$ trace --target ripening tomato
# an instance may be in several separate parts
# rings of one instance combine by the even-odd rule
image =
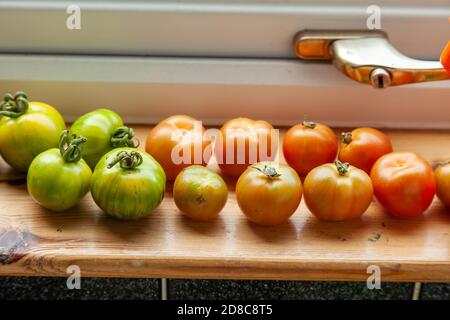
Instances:
[[[341,221],[359,217],[366,211],[373,199],[373,187],[369,176],[364,171],[337,160],[333,163],[325,164],[315,168],[307,175],[303,185],[303,190],[305,202],[308,208],[318,219],[328,221]]]
[[[81,152],[80,145],[86,142],[85,137],[72,137],[70,144],[68,141],[67,130],[61,136],[59,148],[53,148],[45,151],[34,158],[29,168],[27,178],[27,185],[28,191],[34,200],[47,209],[54,211],[64,211],[76,205],[87,193],[90,187],[91,169],[81,157]]]
[[[245,171],[250,164],[263,161],[274,161],[278,146],[278,136],[275,135],[272,125],[265,121],[261,120],[256,121],[246,118],[235,118],[227,122],[222,126],[220,135],[217,140],[215,150],[216,159],[221,169],[226,175],[237,178]]]
[[[149,132],[146,143],[146,151],[158,161],[164,169],[169,181],[173,181],[183,168],[187,167],[194,164],[201,165],[207,165],[210,159],[212,151],[210,139],[204,136],[205,130],[200,121],[185,115],[174,115],[162,121]]]
[[[0,119],[0,153],[6,162],[15,169],[21,172],[26,172],[33,159],[42,152],[49,149],[57,147],[61,134],[65,129],[65,124],[63,119],[59,112],[48,104],[37,102],[30,102],[24,92],[17,92],[14,97],[8,93],[0,104],[0,116],[4,116]]]
[[[436,188],[435,179],[432,168],[428,162],[416,154],[409,152],[394,152],[383,156],[376,161],[371,171],[371,177],[373,184],[375,196],[384,208],[392,215],[400,218],[404,218],[416,216],[424,212],[430,205],[434,197]]]
[[[100,159],[103,155],[115,148],[124,147],[137,147],[137,145],[133,140],[134,132],[131,128],[125,127],[122,120],[118,114],[108,109],[98,109],[85,114],[78,118],[72,125],[70,129],[69,138],[74,135],[86,137],[87,141],[83,146],[82,151],[83,158],[93,171]]]
[[[436,184],[436,192],[439,199],[449,208],[450,208],[450,161],[447,162],[441,164],[436,168],[435,172]]]
[[[262,162],[249,166],[247,169],[238,179],[236,187],[236,196],[237,202],[240,208],[250,221],[262,225],[276,225],[286,222],[299,206],[302,196],[302,186],[301,181],[295,170],[288,166],[283,164],[277,164],[270,162]]]
[[[388,137],[380,131],[372,128],[359,128],[349,132],[342,133],[342,138],[338,158],[342,162],[347,162],[351,165],[363,170],[369,174],[372,167],[376,160],[382,156],[393,151],[392,145]]]
[[[99,207],[106,213],[116,218],[133,220],[148,216],[162,201],[164,196],[166,180],[165,174],[162,168],[156,160],[148,154],[135,148],[116,148],[111,151],[102,157],[95,168],[91,181],[91,192],[94,200]]]
[[[295,169],[300,176],[305,176],[314,168],[323,164],[332,162],[335,160],[338,148],[338,143],[334,132],[328,127],[324,125],[308,121],[303,121],[302,123],[294,126],[288,130],[284,138],[283,149],[284,156],[288,164]]]
[[[175,180],[173,188],[173,195],[175,203],[179,210],[188,217],[194,220],[203,221],[210,220],[216,217],[224,207],[226,203],[228,195],[228,189],[226,184],[222,178],[215,172],[205,167],[198,165],[192,165],[182,170]]]

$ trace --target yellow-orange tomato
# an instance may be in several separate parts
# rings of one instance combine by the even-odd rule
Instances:
[[[152,129],[147,138],[146,143],[146,151],[156,159],[160,163],[164,170],[169,181],[173,181],[182,169],[193,164],[206,165],[209,161],[212,152],[209,139],[204,136],[205,129],[200,122],[191,117],[184,115],[174,115],[162,121]]]
[[[374,189],[374,194],[383,207],[391,214],[396,217],[403,218],[411,217],[419,215],[427,209],[431,203],[435,194],[436,187],[434,174],[432,168],[428,162],[416,154],[409,152],[394,152],[383,156],[377,160],[371,171],[371,177]]]
[[[262,225],[276,225],[286,222],[299,206],[302,195],[302,186],[301,181],[295,170],[288,166],[281,164],[277,165],[270,162],[261,162],[248,167],[238,180],[236,187],[236,198],[240,208],[250,221]]]
[[[229,121],[224,124],[221,129],[221,135],[218,137],[215,150],[216,159],[222,171],[227,175],[237,178],[247,169],[248,165],[262,161],[269,161],[275,159],[278,144],[278,140],[271,135],[274,133],[272,125],[265,121],[259,120],[255,121],[247,118],[237,118]]]
[[[335,160],[338,148],[338,143],[334,132],[327,126],[308,121],[303,121],[302,124],[296,125],[289,129],[284,138],[283,149],[284,156],[288,164],[295,169],[300,176],[305,176],[314,168],[323,164],[332,162]]]
[[[446,206],[450,208],[450,160],[448,163],[442,164],[437,167],[435,171],[436,185],[436,193],[438,197]]]
[[[193,165],[184,169],[177,177],[174,182],[173,193],[174,200],[176,205],[182,213],[193,220],[204,221],[210,220],[216,217],[226,204],[228,193],[228,189],[223,179],[216,173],[205,167],[197,165]]]
[[[315,168],[307,175],[303,185],[303,190],[305,202],[308,208],[318,219],[328,221],[341,221],[360,217],[368,208],[373,198],[373,187],[369,176],[364,171],[352,166],[347,163],[343,163],[337,160],[333,163],[325,164]]]
[[[441,63],[445,69],[449,72],[450,72],[450,41],[449,41],[446,46],[443,50],[441,54],[440,59]]]
[[[341,162],[347,162],[351,165],[363,170],[369,174],[372,167],[376,160],[382,156],[393,151],[392,145],[388,137],[380,131],[372,128],[359,128],[349,132],[342,133],[342,138],[338,158]]]

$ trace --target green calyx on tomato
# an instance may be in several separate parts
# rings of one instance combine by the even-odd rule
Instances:
[[[446,159],[448,160],[441,161],[436,165],[438,166],[444,166],[450,164],[450,159]]]
[[[6,94],[3,101],[0,102],[0,116],[4,116],[0,119],[0,154],[9,165],[18,171],[23,172],[27,171],[33,159],[42,152],[52,148],[56,148],[62,131],[65,130],[65,123],[60,113],[54,108],[46,103],[29,101],[27,95],[22,92],[17,92],[14,96],[10,94]]]
[[[81,157],[81,152],[80,145],[86,142],[86,139],[82,137],[74,137],[69,143],[67,131],[64,131],[59,142],[59,148],[53,148],[43,152],[36,157],[32,162],[29,169],[27,177],[27,184],[28,190],[33,199],[41,205],[46,208],[53,211],[64,211],[74,206],[86,195],[89,190],[92,172],[87,164]]]
[[[82,148],[83,158],[93,170],[101,157],[113,149],[123,147],[137,148],[138,143],[134,141],[134,131],[124,125],[122,120],[118,114],[108,109],[98,109],[85,114],[76,120],[71,127],[69,137],[73,134],[87,138],[87,142]]]
[[[133,129],[128,127],[123,126],[116,129],[112,135],[111,140],[111,146],[115,148],[123,147],[127,147],[136,148],[139,146],[139,141],[134,141],[133,139],[135,134]]]
[[[10,93],[5,94],[4,100],[0,104],[0,115],[12,118],[16,118],[26,113],[29,107],[28,97],[24,92],[18,91],[13,97]]]
[[[341,135],[341,139],[343,143],[348,144],[352,141],[352,133],[350,132],[343,132]]]
[[[281,174],[277,172],[276,168],[272,166],[265,164],[263,168],[260,168],[256,166],[252,166],[252,167],[265,175],[271,180],[281,176]]]
[[[342,176],[346,175],[348,171],[350,166],[349,163],[343,163],[340,161],[335,159],[334,164],[340,176]]]
[[[166,176],[160,164],[150,155],[143,151],[133,148],[126,147],[113,149],[102,157],[99,161],[94,171],[91,181],[91,192],[94,200],[99,207],[107,214],[117,218],[124,219],[133,220],[145,217],[152,213],[155,208],[157,208],[163,199],[165,190]]]
[[[71,141],[69,142],[68,136],[68,132],[64,131],[59,142],[59,148],[61,155],[65,162],[78,162],[82,157],[82,153],[80,145],[86,142],[87,140],[86,138],[82,137],[73,136]]]
[[[134,169],[142,164],[143,160],[143,159],[140,153],[135,151],[127,151],[125,150],[118,153],[115,159],[107,165],[107,168],[110,169],[116,165],[118,163],[119,163],[121,168],[124,169]]]
[[[318,125],[314,122],[306,120],[304,120],[303,122],[302,120],[302,125],[308,128],[313,129]]]

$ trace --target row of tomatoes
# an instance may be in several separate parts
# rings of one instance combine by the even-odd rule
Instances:
[[[62,211],[76,205],[90,189],[96,203],[107,213],[120,218],[133,219],[144,217],[160,204],[164,195],[166,180],[174,180],[174,200],[180,210],[192,219],[205,220],[213,218],[221,211],[227,200],[227,186],[219,175],[205,167],[213,153],[211,139],[193,134],[174,135],[175,130],[189,133],[195,129],[195,119],[187,116],[173,116],[161,122],[149,133],[146,143],[146,152],[138,150],[132,129],[124,126],[120,117],[110,110],[100,109],[86,114],[75,121],[67,133],[62,115],[46,103],[30,102],[24,93],[20,92],[13,96],[8,94],[0,105],[0,154],[11,166],[20,171],[28,171],[27,181],[29,193],[39,203],[50,210]],[[305,121],[291,128],[285,135],[282,150],[288,165],[278,164],[270,161],[260,162],[259,152],[253,161],[249,156],[251,144],[261,148],[261,140],[268,149],[269,160],[273,160],[278,145],[271,142],[273,128],[268,122],[239,118],[226,122],[216,142],[215,155],[223,174],[239,178],[236,187],[236,198],[241,210],[254,222],[267,225],[283,223],[295,212],[303,195],[307,206],[318,218],[326,220],[343,220],[360,216],[367,210],[374,194],[387,211],[398,217],[414,216],[426,210],[434,197],[436,187],[435,176],[430,166],[424,159],[412,153],[395,153],[387,136],[372,128],[361,128],[343,134],[340,146],[332,130],[323,125]],[[450,205],[450,164],[445,164],[436,169],[437,194],[446,205]],[[201,149],[200,165],[191,166],[195,161],[195,152],[190,152],[191,161],[180,163],[173,161],[173,151],[176,147],[182,151]],[[244,141],[244,155],[238,164],[237,140]],[[221,161],[230,149],[234,152],[234,161]],[[306,177],[303,186],[299,176]]]
[[[450,207],[450,163],[444,163],[438,167],[435,174],[429,163],[418,155],[410,152],[393,152],[392,144],[386,135],[376,129],[368,128],[360,128],[342,134],[340,143],[331,129],[325,125],[305,121],[290,128],[284,136],[282,149],[287,165],[256,159],[256,163],[249,162],[250,147],[253,143],[260,147],[261,141],[268,140],[263,146],[272,146],[268,153],[273,159],[277,146],[270,143],[272,126],[263,120],[255,121],[245,118],[238,118],[229,121],[222,126],[221,133],[218,137],[219,147],[215,149],[215,156],[223,173],[232,177],[239,177],[236,186],[236,198],[239,206],[250,220],[259,224],[270,225],[283,223],[295,212],[303,196],[308,209],[319,219],[331,221],[339,221],[359,217],[366,211],[375,196],[384,208],[394,216],[402,218],[419,215],[429,207],[437,190],[438,197]],[[194,119],[184,116],[174,116],[165,120],[154,128],[147,139],[147,150],[163,165],[169,177],[176,177],[174,188],[174,197],[178,207],[191,218],[205,220],[214,217],[222,208],[216,201],[224,206],[226,197],[213,194],[205,197],[206,189],[225,190],[218,175],[198,166],[185,168],[182,172],[183,166],[166,166],[170,162],[169,149],[180,143],[188,144],[188,149],[202,146],[204,153],[208,153],[208,146],[210,142],[205,139],[196,142],[183,138],[179,141],[164,139],[158,139],[161,128],[169,132],[181,127],[191,131],[194,126]],[[239,155],[236,146],[239,139],[245,142],[245,164],[228,163],[223,159],[225,152],[230,147],[234,150],[233,159],[237,159]],[[152,147],[156,141],[159,146],[166,145],[165,152],[157,153]],[[215,210],[200,210],[200,207],[209,208],[218,208]],[[211,187],[212,179],[220,188]],[[177,194],[187,195],[187,189],[190,195],[182,197]],[[202,179],[202,174],[209,177]],[[303,185],[300,178],[304,178]]]

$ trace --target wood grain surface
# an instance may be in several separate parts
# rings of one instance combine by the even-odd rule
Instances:
[[[0,168],[0,219],[0,275],[23,275],[66,276],[67,266],[79,265],[82,276],[249,279],[359,280],[367,280],[367,266],[376,265],[381,268],[382,281],[450,281],[450,214],[437,199],[423,216],[406,220],[392,218],[374,201],[361,219],[344,222],[320,222],[312,216],[303,203],[287,224],[276,227],[261,227],[248,222],[237,206],[234,193],[234,181],[227,180],[230,192],[229,199],[218,219],[207,223],[194,222],[183,217],[173,202],[170,184],[162,205],[150,216],[142,220],[130,222],[116,220],[103,214],[89,195],[75,208],[65,213],[51,213],[40,207],[29,197],[23,180],[6,182],[16,175],[2,162]],[[415,151],[433,163],[450,157],[450,131],[387,131],[397,151]],[[135,128],[142,142],[149,129],[142,126]]]

